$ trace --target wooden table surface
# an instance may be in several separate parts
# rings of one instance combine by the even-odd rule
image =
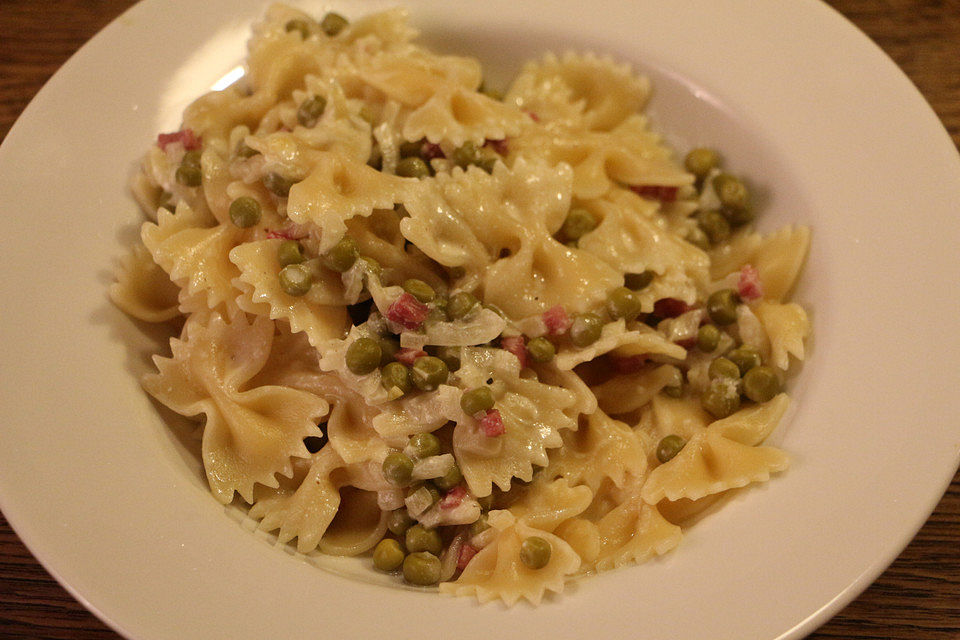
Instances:
[[[810,637],[817,638],[916,640],[960,640],[960,473],[929,520],[892,566],[860,597]],[[956,144],[960,145],[960,0],[830,0],[830,4],[854,22],[885,50],[913,80],[941,118]],[[133,0],[0,0],[0,142],[6,135],[14,121],[45,81],[88,39],[131,4]],[[33,558],[0,515],[0,638],[115,639],[119,638],[60,587]]]

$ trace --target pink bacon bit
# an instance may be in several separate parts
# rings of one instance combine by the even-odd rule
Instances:
[[[421,157],[428,162],[433,159],[441,159],[446,157],[440,145],[429,142],[424,142],[421,148]]]
[[[535,122],[539,123],[540,119],[538,115],[534,112],[530,111],[525,111],[526,114]]]
[[[678,187],[673,186],[651,185],[636,185],[629,187],[632,191],[645,198],[658,200],[662,202],[672,202],[676,200],[678,191]]]
[[[484,416],[479,421],[479,425],[485,436],[490,437],[497,437],[505,434],[505,427],[499,410],[495,409],[488,409]]]
[[[572,324],[572,322],[562,305],[556,305],[542,314],[542,319],[546,327],[549,334],[553,336],[560,336],[567,332]]]
[[[664,318],[671,318],[676,317],[691,309],[685,302],[678,299],[672,298],[663,298],[655,302],[654,307],[654,314],[659,317]]]
[[[421,327],[423,323],[429,315],[430,310],[428,306],[418,301],[412,294],[405,292],[387,309],[387,319],[409,330],[415,330]]]
[[[439,504],[441,509],[452,509],[460,506],[467,494],[466,490],[463,486],[458,485],[446,493],[440,501]]]
[[[501,346],[504,350],[508,351],[516,356],[520,362],[521,369],[528,367],[527,351],[524,338],[521,336],[513,336],[511,337],[505,337],[501,338]]]
[[[764,294],[759,272],[754,266],[747,264],[742,267],[740,272],[738,284],[738,293],[741,299],[748,301],[762,298]]]
[[[508,155],[509,149],[507,139],[502,139],[496,140],[490,139],[486,139],[484,145],[486,147],[490,148],[500,155]]]
[[[273,230],[267,229],[265,233],[266,238],[271,239],[299,240],[305,238],[308,234],[299,230],[291,229],[285,229]]]
[[[649,360],[645,354],[621,357],[612,357],[611,359],[614,370],[620,374],[624,374],[635,373],[643,369]]]
[[[157,140],[158,145],[164,152],[169,144],[181,143],[185,150],[195,150],[201,148],[202,144],[201,138],[197,137],[191,128],[187,128],[173,133],[159,133]]]
[[[457,567],[458,570],[464,570],[474,556],[478,553],[479,550],[468,544],[464,544],[461,548],[458,556]]]
[[[425,351],[419,349],[407,348],[402,348],[398,350],[394,356],[395,360],[407,366],[413,366],[414,362],[419,358],[428,355]]]

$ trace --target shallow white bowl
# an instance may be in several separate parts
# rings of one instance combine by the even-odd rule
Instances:
[[[576,583],[537,609],[522,604],[511,609],[379,585],[357,561],[324,562],[332,573],[274,543],[236,512],[219,506],[208,494],[191,447],[136,383],[158,338],[111,306],[106,296],[114,259],[135,236],[138,213],[124,186],[136,160],[158,132],[176,129],[183,107],[241,62],[248,28],[265,7],[256,0],[145,0],[110,25],[63,67],[30,105],[0,148],[0,219],[4,219],[0,401],[0,506],[37,558],[82,602],[124,635],[144,640],[208,638],[472,638],[591,637],[749,639],[796,638],[808,633],[856,596],[894,559],[932,511],[960,460],[958,340],[960,159],[947,134],[914,87],[874,44],[826,6],[810,0],[755,2],[728,0],[593,0],[408,1],[414,22],[439,49],[477,55],[489,65],[492,80],[505,82],[523,60],[549,50],[595,50],[629,62],[653,76],[657,92],[651,110],[656,126],[682,150],[695,143],[718,146],[736,172],[754,177],[765,196],[764,229],[795,222],[813,227],[813,249],[797,298],[813,313],[812,355],[792,387],[798,407],[772,439],[793,455],[794,466],[767,486],[747,491],[691,529],[678,550],[664,559]],[[342,0],[335,8],[352,17],[393,5],[380,0]],[[330,7],[306,3],[318,15]]]

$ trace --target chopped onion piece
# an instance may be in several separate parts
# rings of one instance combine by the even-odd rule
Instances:
[[[420,480],[432,479],[444,476],[456,464],[452,454],[440,454],[442,455],[430,456],[415,463],[412,474],[413,479]]]

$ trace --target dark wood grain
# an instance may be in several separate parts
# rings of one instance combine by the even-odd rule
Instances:
[[[861,596],[810,637],[815,639],[960,640],[960,473],[930,519],[893,565]],[[848,17],[880,45],[913,80],[941,118],[955,143],[960,144],[960,0],[830,0],[829,4]],[[131,4],[132,0],[0,0],[0,141],[5,137],[14,121],[44,82],[87,40]],[[103,640],[119,637],[80,605],[50,577],[25,548],[0,515],[0,638]]]

